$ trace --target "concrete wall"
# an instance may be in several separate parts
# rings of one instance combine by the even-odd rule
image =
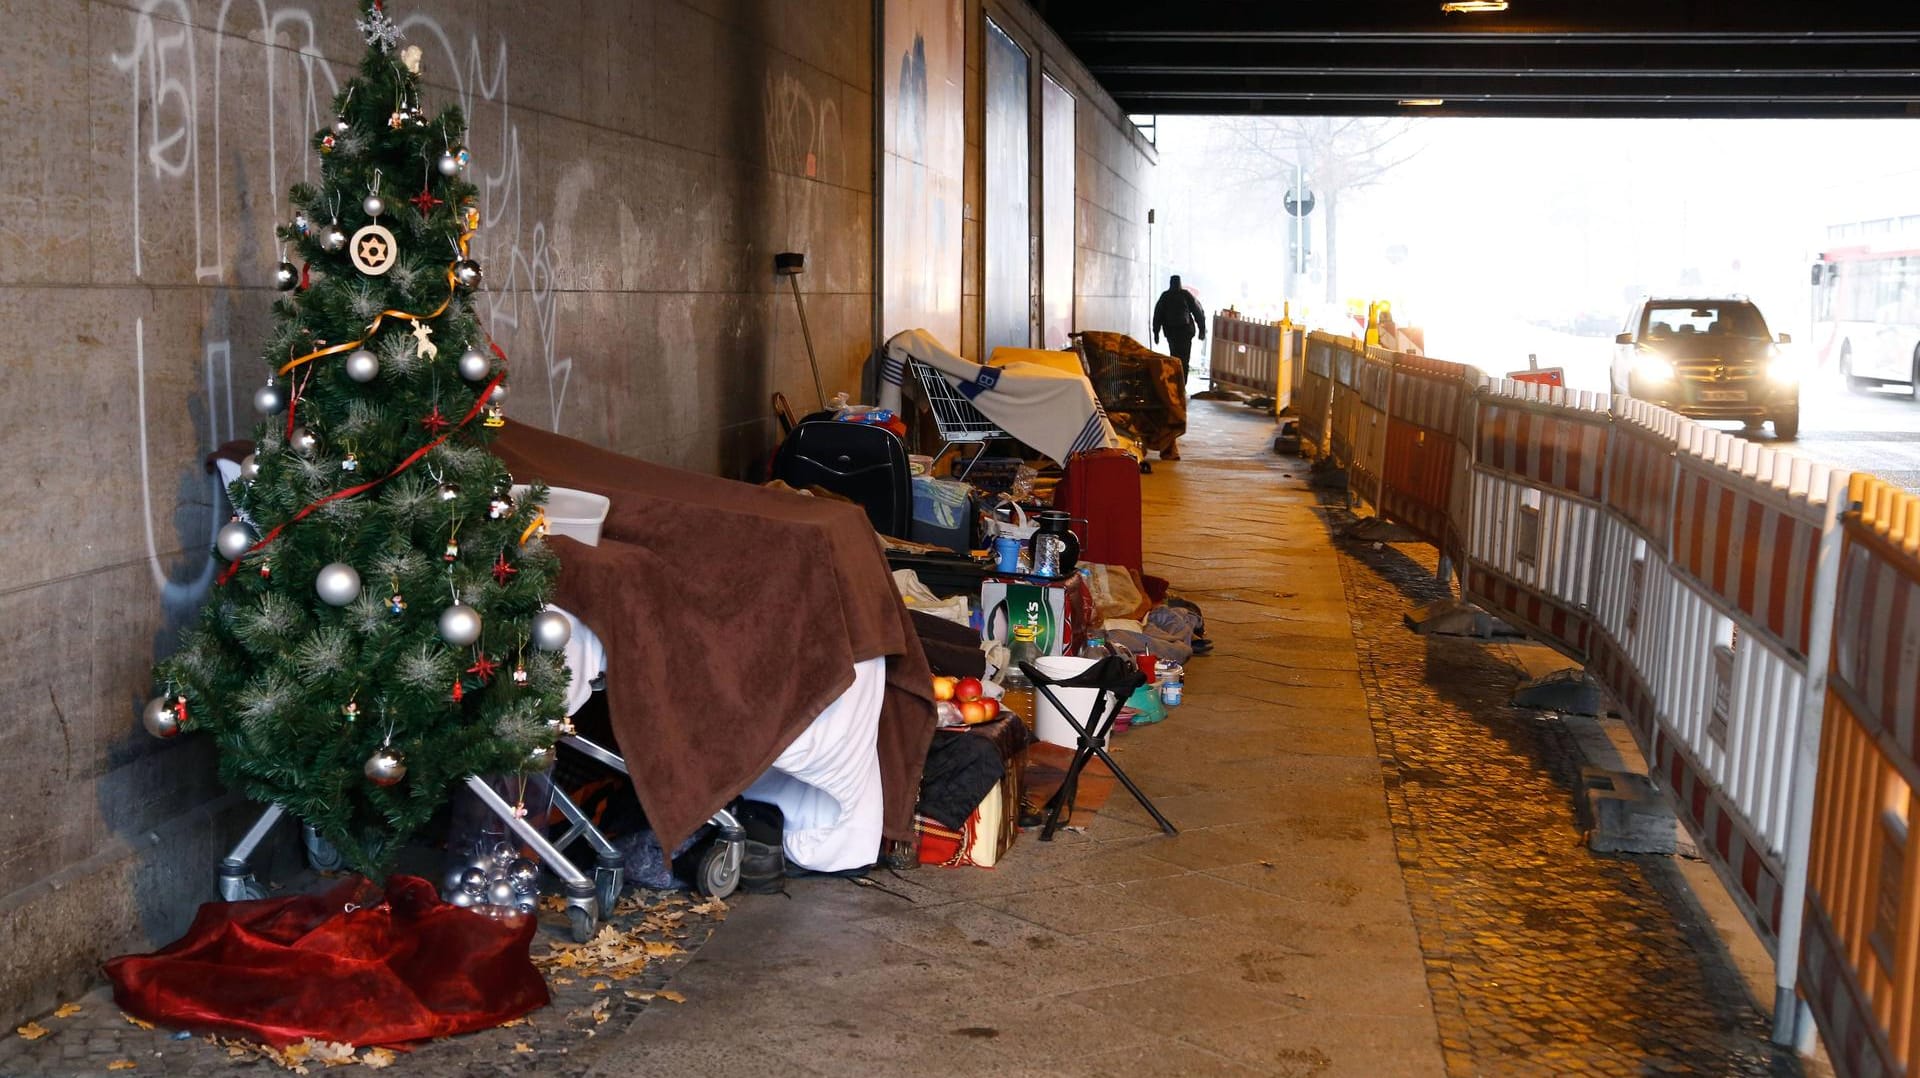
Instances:
[[[0,648],[10,671],[0,682],[0,789],[0,1014],[21,1014],[74,989],[109,955],[173,939],[213,888],[217,855],[253,809],[222,801],[204,741],[154,742],[137,724],[149,666],[208,592],[210,535],[223,519],[198,460],[219,441],[248,433],[270,303],[274,237],[288,185],[317,173],[303,146],[363,52],[347,0],[214,3],[191,0],[0,0],[0,330],[0,502]],[[804,410],[814,397],[792,298],[770,271],[775,251],[806,251],[808,315],[829,388],[852,388],[873,332],[872,0],[390,0],[412,41],[425,47],[430,105],[457,99],[467,107],[485,218],[474,249],[489,273],[483,316],[513,362],[510,416],[653,459],[731,475],[771,444],[767,394],[780,388]]]
[[[963,280],[963,355],[977,356],[983,319],[980,300],[984,279],[982,214],[985,189],[983,55],[984,16],[988,16],[1036,61],[1030,65],[1033,151],[1029,161],[1035,213],[1032,236],[1039,237],[1044,153],[1038,143],[1042,129],[1040,73],[1046,73],[1075,97],[1076,159],[1076,245],[1074,329],[1127,332],[1146,343],[1153,296],[1147,270],[1147,217],[1157,156],[1153,147],[1030,6],[1013,0],[966,0],[968,10],[968,164],[963,246],[967,256]],[[1030,307],[1037,319],[1042,306],[1037,292]],[[1031,278],[1037,290],[1041,279],[1036,262]]]
[[[138,727],[148,670],[209,593],[209,546],[225,510],[198,462],[215,444],[250,432],[286,189],[318,173],[304,146],[363,51],[346,1],[0,0],[0,332],[0,551],[0,650],[10,670],[0,681],[0,790],[0,1016],[34,1011],[79,988],[108,956],[174,939],[213,890],[217,857],[258,810],[222,797],[204,740],[152,741]],[[654,460],[735,475],[772,443],[767,394],[781,389],[804,411],[814,395],[792,299],[770,270],[774,252],[805,251],[808,315],[829,392],[853,388],[875,332],[873,0],[389,0],[412,40],[425,48],[430,105],[457,99],[467,110],[484,217],[474,250],[489,274],[481,314],[513,363],[509,416]],[[1149,148],[1028,8],[990,0],[996,19],[1077,96],[1077,325],[1144,333],[1150,292],[1143,270]],[[979,332],[979,0],[965,3],[968,156],[961,251],[962,349],[975,355]]]

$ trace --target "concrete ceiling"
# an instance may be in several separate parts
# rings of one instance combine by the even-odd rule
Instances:
[[[1475,115],[1575,117],[1920,117],[1920,2],[1783,2],[1776,0],[1512,0],[1507,11],[1484,14],[1443,14],[1439,0],[1160,0],[1031,0],[1122,107],[1133,113],[1243,114]]]

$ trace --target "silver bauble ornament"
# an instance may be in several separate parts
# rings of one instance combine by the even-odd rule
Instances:
[[[478,349],[468,348],[458,360],[458,372],[462,378],[470,382],[479,382],[485,380],[490,372],[490,362]]]
[[[352,566],[342,562],[334,562],[322,567],[316,578],[316,592],[323,601],[335,607],[345,606],[359,597],[362,585],[360,574]]]
[[[342,250],[348,242],[348,236],[335,221],[322,230],[318,243],[322,249],[330,252]]]
[[[475,896],[483,895],[490,881],[485,872],[481,869],[473,867],[467,867],[462,872],[459,889]]]
[[[253,400],[255,410],[263,416],[278,415],[288,407],[288,398],[283,386],[270,382],[256,390]]]
[[[457,176],[462,168],[457,157],[450,149],[442,153],[437,160],[436,167],[440,174],[447,177]]]
[[[503,840],[494,843],[491,847],[489,853],[491,867],[500,869],[504,873],[510,870],[513,864],[522,857],[517,846]]]
[[[494,386],[490,393],[489,400],[496,403],[503,402],[508,394],[508,385],[504,382],[500,382]]]
[[[377,194],[370,194],[363,199],[362,207],[365,213],[372,218],[377,218],[384,212],[385,206],[384,200]]]
[[[311,455],[318,447],[317,437],[305,427],[301,426],[293,429],[287,440],[288,446],[296,452],[302,455]]]
[[[450,867],[443,878],[442,895],[449,895],[460,890],[467,868],[463,865],[456,864]]]
[[[546,651],[558,651],[565,647],[571,636],[571,623],[565,615],[552,610],[547,610],[536,615],[532,620],[530,628],[530,638],[537,648]]]
[[[178,716],[171,700],[166,696],[159,696],[150,700],[143,710],[142,719],[143,725],[147,732],[158,738],[166,739],[176,736],[180,731]]]
[[[516,896],[511,884],[504,880],[500,880],[490,885],[487,892],[487,898],[490,903],[497,906],[510,906]]]
[[[242,461],[240,465],[240,476],[242,480],[249,482],[255,481],[259,474],[259,465],[256,454],[249,453]]]
[[[478,905],[479,899],[475,896],[462,891],[453,891],[446,896],[445,901],[454,906],[464,908],[471,908]]]
[[[525,892],[534,888],[539,879],[539,869],[531,860],[521,857],[514,860],[508,870],[508,881],[519,891]]]
[[[344,137],[351,132],[351,127],[347,119],[343,116],[337,116],[331,125],[330,131],[337,137]]]
[[[216,535],[215,547],[221,557],[229,561],[237,561],[247,553],[254,541],[253,532],[247,525],[239,521],[233,521],[220,528]]]
[[[363,772],[366,778],[377,786],[388,787],[395,785],[405,778],[408,769],[400,752],[384,746],[372,754],[367,760],[363,768]]]
[[[481,618],[477,610],[463,603],[456,603],[443,611],[438,621],[439,634],[448,644],[458,647],[464,647],[472,644],[479,639],[482,627]]]
[[[379,372],[379,362],[377,356],[368,349],[357,349],[348,356],[345,362],[345,371],[349,378],[356,382],[367,383],[377,377]]]
[[[536,912],[538,907],[538,899],[536,895],[529,893],[516,894],[512,907],[516,914],[532,914]]]
[[[460,488],[457,484],[450,482],[444,482],[438,489],[438,497],[443,502],[451,502],[458,499],[460,495]]]
[[[475,289],[480,285],[483,275],[481,267],[477,261],[464,258],[456,261],[453,268],[456,286],[469,291]]]
[[[276,266],[274,280],[275,286],[278,290],[285,291],[294,289],[299,284],[299,274],[297,269],[291,262],[282,261]]]

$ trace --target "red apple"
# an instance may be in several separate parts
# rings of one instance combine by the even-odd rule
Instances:
[[[965,721],[969,726],[985,721],[988,716],[985,708],[980,700],[967,700],[960,704],[960,708]]]
[[[982,697],[979,703],[983,706],[986,718],[990,720],[996,717],[1000,710],[1000,704],[998,700],[990,697]]]
[[[981,681],[974,677],[966,677],[959,680],[955,687],[955,697],[961,701],[978,701],[984,693]]]

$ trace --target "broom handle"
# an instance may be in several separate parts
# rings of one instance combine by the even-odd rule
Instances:
[[[801,293],[798,284],[798,274],[788,276],[795,299],[804,340],[815,385],[820,408],[824,410],[825,404],[824,389],[820,378]]]

